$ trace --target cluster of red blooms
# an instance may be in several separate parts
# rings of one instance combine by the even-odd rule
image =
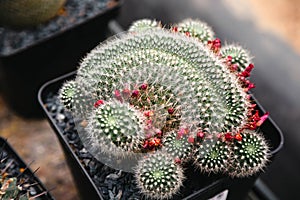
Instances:
[[[146,127],[145,129],[147,138],[146,139],[143,144],[143,148],[146,150],[154,150],[162,146],[161,142],[162,143],[161,139],[162,135],[162,131],[153,127],[152,122],[152,118],[154,115],[154,111],[150,110],[146,110],[148,111],[144,111],[144,115],[146,118]],[[149,133],[146,132],[149,131]]]

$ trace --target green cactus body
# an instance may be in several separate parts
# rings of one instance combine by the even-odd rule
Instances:
[[[248,52],[240,46],[236,45],[227,45],[222,47],[220,53],[221,51],[222,56],[225,58],[229,56],[231,56],[231,64],[236,64],[237,66],[237,71],[240,72],[244,71],[249,64],[251,63],[251,59]]]
[[[214,173],[224,173],[226,172],[228,167],[229,167],[229,160],[231,156],[231,148],[226,142],[216,141],[212,139],[211,140],[207,140],[196,147],[195,154],[195,159],[194,163],[201,171],[209,173],[213,172]]]
[[[199,20],[186,19],[179,23],[176,27],[177,30],[176,31],[183,33],[196,38],[200,40],[201,42],[206,43],[214,39],[214,33],[211,27],[209,27],[206,23]]]
[[[250,130],[246,130],[241,134],[243,138],[241,141],[236,141],[233,147],[233,156],[231,161],[232,165],[230,175],[236,177],[244,177],[249,176],[256,173],[261,170],[265,167],[268,161],[269,149],[267,144],[265,140],[262,135]]]
[[[138,66],[157,65],[162,66],[177,67],[182,77],[195,85],[195,92],[198,96],[193,99],[197,102],[200,112],[198,117],[201,117],[199,126],[209,132],[215,131],[219,132],[228,130],[233,132],[243,127],[246,122],[249,102],[246,97],[247,96],[240,84],[236,76],[230,72],[227,66],[213,53],[200,43],[191,38],[164,30],[149,30],[151,31],[140,32],[133,34],[129,33],[109,41],[101,45],[90,53],[83,61],[78,71],[78,76],[76,81],[81,82],[87,86],[95,73],[104,75],[98,77],[101,81],[106,83],[105,87],[109,94],[114,92],[109,91],[121,76],[120,71],[130,70],[133,67]],[[100,100],[106,96],[100,96]],[[103,68],[99,66],[109,66]]]
[[[3,25],[17,27],[34,26],[44,22],[52,18],[57,15],[59,9],[65,4],[66,0],[1,0],[0,5],[0,25]]]
[[[155,20],[145,19],[141,19],[139,20],[138,20],[132,23],[133,24],[129,27],[128,31],[132,32],[139,31],[143,31],[151,29],[160,28],[161,28],[161,24]]]
[[[152,198],[159,199],[165,199],[171,197],[178,192],[182,184],[184,178],[183,173],[181,166],[175,164],[173,157],[165,153],[157,152],[152,154],[148,154],[146,158],[140,161],[137,166],[135,172],[136,179],[137,181],[137,185],[141,190],[145,196]]]
[[[140,147],[143,143],[144,135],[144,122],[143,118],[140,113],[126,103],[122,103],[118,101],[112,101],[99,106],[95,111],[94,111],[89,120],[89,123],[86,128],[87,130],[87,136],[85,137],[90,137],[90,140],[97,141],[99,146],[102,146],[101,150],[105,153],[110,154],[114,154],[119,157],[129,156],[140,151]],[[94,150],[99,151],[99,148]]]
[[[166,134],[163,139],[163,144],[162,151],[165,151],[173,157],[176,161],[181,162],[185,162],[189,160],[190,158],[193,147],[193,143],[189,142],[188,138],[190,138],[187,135],[183,136],[179,136],[177,132],[173,131],[171,132]]]
[[[252,133],[250,129],[255,129],[263,123],[269,114],[260,117],[253,106],[247,91],[255,86],[247,78],[254,66],[245,56],[241,56],[242,49],[237,46],[233,54],[229,52],[234,48],[221,48],[221,43],[219,39],[212,40],[214,35],[210,27],[199,21],[186,20],[170,30],[157,27],[156,22],[142,20],[134,24],[131,31],[115,36],[102,43],[88,54],[81,62],[75,79],[71,82],[66,82],[60,91],[60,101],[78,117],[87,122],[87,126],[78,127],[79,135],[84,145],[97,159],[114,168],[129,172],[135,167],[135,174],[139,188],[145,196],[160,199],[168,198],[177,193],[182,183],[183,175],[179,164],[193,157],[194,163],[202,172],[211,173],[226,173],[232,176],[248,176],[262,169],[266,162],[269,153],[267,145],[259,134]],[[236,63],[240,65],[238,70],[233,67]],[[227,60],[229,54],[233,59]],[[145,157],[143,153],[149,153]]]
[[[82,88],[80,84],[79,84],[73,80],[64,83],[59,92],[59,97],[60,101],[64,106],[66,109],[71,111],[75,113],[78,117],[82,117],[86,118],[89,113],[91,113],[92,109],[93,109],[93,105],[96,101],[97,100],[96,95],[91,94],[88,96],[84,95],[84,89],[86,88]]]

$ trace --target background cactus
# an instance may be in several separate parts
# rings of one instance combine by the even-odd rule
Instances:
[[[48,192],[46,191],[36,194],[37,192],[34,188],[36,183],[35,182],[33,178],[23,174],[26,170],[27,169],[22,168],[16,169],[17,163],[10,159],[12,158],[7,157],[7,152],[3,150],[3,146],[1,147],[0,148],[0,199],[3,200],[30,200],[39,199],[38,197],[45,195]],[[33,195],[34,191],[36,193]]]
[[[63,6],[66,0],[50,0],[52,1],[46,0],[1,0],[0,5],[0,25],[18,27],[32,26],[37,25],[46,21],[50,19],[58,14],[58,10]]]
[[[139,187],[145,195],[155,197],[159,199],[168,198],[177,192],[181,184],[182,178],[181,172],[178,168],[182,161],[193,159],[196,166],[204,172],[211,173],[225,173],[231,176],[249,176],[263,168],[267,161],[269,151],[267,145],[259,134],[253,131],[261,125],[268,115],[259,116],[250,98],[248,91],[255,86],[248,78],[254,65],[239,53],[233,54],[228,50],[236,49],[232,52],[247,52],[238,46],[222,49],[220,40],[215,37],[210,27],[200,21],[189,19],[169,29],[159,28],[156,21],[152,22],[145,20],[134,23],[129,32],[111,38],[94,49],[84,58],[80,65],[74,82],[80,93],[64,99],[64,89],[60,90],[61,102],[67,102],[67,108],[75,109],[74,115],[83,119],[87,124],[80,135],[85,146],[97,158],[107,164],[98,153],[106,149],[117,149],[127,153],[117,153],[116,156],[128,159],[135,153],[149,153],[145,156],[140,155],[135,173]],[[112,115],[122,121],[117,126],[108,119]],[[156,169],[166,169],[166,175],[162,172],[153,174]],[[75,102],[87,102],[84,109]],[[177,184],[169,181],[169,177],[176,177]],[[167,187],[161,186],[163,181],[170,183]],[[149,28],[138,29],[138,25]],[[119,166],[112,166],[110,162],[108,165],[119,169]],[[62,88],[68,88],[67,82]],[[249,150],[253,143],[253,151]]]

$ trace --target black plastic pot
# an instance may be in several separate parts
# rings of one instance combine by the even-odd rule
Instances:
[[[37,91],[43,83],[56,77],[76,69],[79,61],[87,52],[94,48],[97,44],[105,39],[106,35],[108,21],[117,15],[123,0],[111,0],[111,4],[94,15],[80,22],[74,21],[74,25],[68,27],[50,34],[28,46],[23,48],[13,50],[7,53],[0,53],[0,92],[9,107],[18,114],[24,117],[30,117],[37,118],[42,116],[42,111],[36,98]]]
[[[180,197],[176,197],[175,199],[195,200],[207,199],[218,196],[227,196],[225,199],[233,200],[244,199],[248,192],[253,186],[259,175],[258,174],[249,178],[238,178],[234,179],[222,176],[208,176],[196,172],[193,167],[188,167],[184,174],[187,176],[185,184],[189,187],[192,185],[192,189],[190,191],[186,191],[184,186]],[[44,110],[47,117],[57,136],[64,151],[66,158],[75,180],[78,189],[82,199],[104,199],[100,193],[92,179],[74,152],[73,145],[69,144],[63,131],[59,126],[53,115],[47,108],[47,99],[50,94],[57,94],[58,90],[66,80],[69,80],[74,78],[76,72],[72,72],[70,73],[45,83],[41,88],[38,95],[39,101]],[[281,131],[273,121],[269,117],[261,127],[261,129],[265,137],[271,146],[271,160],[275,158],[273,157],[279,152],[283,145],[283,136]],[[259,106],[263,114],[264,112],[263,108]]]
[[[35,192],[33,193],[40,194],[44,192],[46,193],[37,198],[37,200],[54,200],[54,199],[41,182],[30,169],[19,156],[15,151],[4,138],[0,137],[0,156],[1,160],[4,159],[6,163],[11,163],[11,167],[8,169],[14,173],[10,175],[17,176],[20,178],[23,178],[28,179],[28,182],[33,185],[31,186],[34,191],[35,189]],[[4,164],[4,160],[3,163],[0,163],[1,167],[1,169],[5,167]],[[19,169],[25,169],[25,171],[21,173]]]

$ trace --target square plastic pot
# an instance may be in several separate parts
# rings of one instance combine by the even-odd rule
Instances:
[[[79,61],[85,54],[106,38],[107,26],[108,21],[117,15],[122,4],[122,0],[118,0],[104,9],[98,11],[95,15],[80,22],[75,22],[66,29],[57,31],[52,34],[50,34],[26,47],[13,50],[7,53],[0,53],[0,91],[7,105],[18,114],[24,117],[37,118],[43,116],[42,111],[37,101],[36,94],[43,83],[54,78],[76,69]]]
[[[209,176],[201,174],[199,171],[195,171],[193,167],[189,167],[185,172],[187,178],[183,185],[193,185],[193,191],[184,191],[184,196],[175,199],[194,200],[201,200],[220,197],[221,195],[225,199],[231,200],[244,199],[248,192],[253,186],[260,174],[247,178],[238,178],[234,179],[222,176]],[[51,94],[57,94],[58,90],[66,80],[72,80],[75,76],[76,72],[72,72],[50,81],[46,83],[40,88],[38,96],[39,101],[44,110],[45,114],[57,136],[64,151],[66,159],[68,163],[75,180],[77,187],[82,199],[105,199],[101,195],[95,184],[74,152],[74,151],[68,142],[63,131],[59,127],[57,122],[52,115],[47,109],[47,97]],[[283,146],[283,136],[281,131],[270,117],[268,118],[260,128],[271,147],[271,161]],[[263,109],[255,99],[254,99],[259,106],[261,112],[264,113]]]
[[[4,157],[6,161],[12,162],[12,164],[13,168],[17,169],[17,174],[14,174],[14,176],[30,178],[29,179],[30,184],[33,184],[33,189],[35,190],[36,194],[40,194],[44,192],[47,192],[44,194],[37,198],[37,200],[54,200],[54,199],[41,182],[30,169],[11,146],[4,138],[0,137],[0,156],[1,160]],[[22,168],[26,170],[22,173],[18,170]]]

